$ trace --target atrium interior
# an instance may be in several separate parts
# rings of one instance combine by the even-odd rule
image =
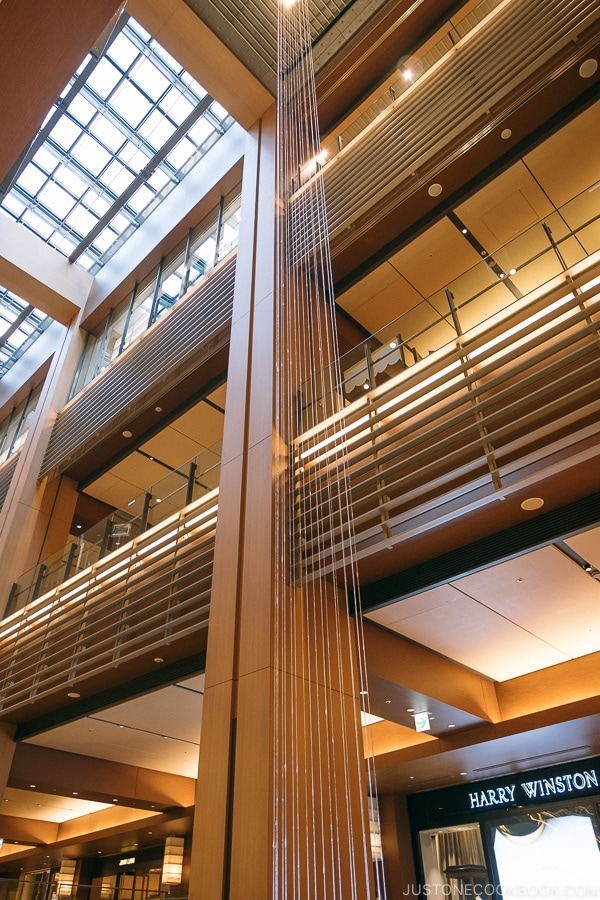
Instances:
[[[141,900],[156,896],[239,897],[235,861],[239,840],[251,885],[264,876],[263,832],[248,810],[255,795],[219,802],[222,777],[239,789],[253,764],[260,774],[270,734],[259,740],[259,705],[236,698],[240,748],[256,740],[255,758],[210,769],[205,763],[227,730],[215,716],[216,665],[232,583],[239,594],[235,628],[254,639],[269,628],[242,605],[268,588],[273,550],[266,523],[271,500],[258,431],[271,416],[274,340],[261,292],[273,286],[275,198],[264,195],[273,153],[277,71],[277,9],[270,1],[102,0],[75,20],[73,4],[42,0],[43,14],[21,16],[18,0],[0,0],[0,33],[4,31],[0,115],[11,133],[0,154],[0,768],[5,788],[0,819],[0,900],[48,900],[91,885],[90,899]],[[341,375],[299,385],[294,398],[298,427],[289,452],[314,518],[302,536],[302,577],[331,585],[346,566],[344,541],[331,514],[323,480],[342,460],[351,486],[354,562],[361,591],[343,598],[363,642],[369,692],[356,740],[376,775],[372,845],[375,871],[383,848],[383,873],[372,896],[398,898],[427,875],[418,797],[521,773],[576,764],[589,773],[600,752],[600,231],[599,97],[600,9],[585,0],[560,1],[542,10],[534,0],[429,1],[310,0],[310,15],[322,154],[299,170],[289,203],[297,213],[316,180],[325,184]],[[233,873],[206,887],[207,834],[214,832]],[[183,838],[183,873],[167,882],[165,843]],[[594,827],[600,828],[600,790],[586,789]],[[478,859],[492,881],[489,842]],[[237,472],[237,443],[248,461]],[[216,795],[202,808],[212,778]]]

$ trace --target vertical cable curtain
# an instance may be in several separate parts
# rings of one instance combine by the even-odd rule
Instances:
[[[314,424],[311,418],[312,398],[337,398],[341,382],[326,209],[322,178],[315,177],[299,202],[290,203],[307,166],[320,170],[320,143],[307,0],[279,4],[278,49],[278,204],[276,314],[276,428],[278,432],[275,559],[276,575],[274,716],[275,720],[274,775],[274,897],[333,900],[386,896],[382,882],[374,889],[366,795],[375,793],[373,765],[364,762],[358,697],[368,710],[366,679],[359,609],[354,620],[348,614],[346,597],[358,594],[353,545],[348,473],[334,466],[320,488],[325,504],[302,505],[303,459],[295,457],[294,437]],[[328,581],[303,575],[303,533],[317,533],[321,554],[336,553],[335,574]],[[315,440],[338,442],[344,426],[337,420],[329,435],[320,434]],[[329,534],[341,528],[346,538],[334,550]],[[314,521],[314,509],[327,511]],[[295,250],[303,247],[301,259]]]

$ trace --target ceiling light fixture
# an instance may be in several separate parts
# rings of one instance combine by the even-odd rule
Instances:
[[[128,430],[124,430],[122,433],[123,437],[127,438],[131,438],[132,436],[132,432]]]
[[[525,511],[532,511],[536,510],[540,508],[544,505],[544,500],[541,498],[535,497],[525,499],[521,503],[521,508]]]
[[[593,76],[596,72],[598,68],[598,63],[596,59],[590,58],[582,63],[579,68],[579,73],[580,77],[585,78],[589,78]]]

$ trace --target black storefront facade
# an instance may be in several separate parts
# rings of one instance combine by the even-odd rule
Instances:
[[[408,796],[408,806],[418,882],[410,892],[422,897],[600,897],[600,756],[548,768],[515,772],[496,778]]]

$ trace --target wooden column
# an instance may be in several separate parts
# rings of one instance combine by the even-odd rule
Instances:
[[[337,603],[347,621],[345,602],[331,586],[322,586],[331,603],[320,621],[310,616],[302,590],[290,595],[302,625],[288,635],[289,652],[305,659],[300,673],[287,680],[289,698],[276,713],[275,700],[279,676],[275,646],[275,531],[276,451],[279,440],[274,427],[275,352],[274,343],[275,222],[278,209],[275,193],[275,110],[270,111],[249,133],[242,196],[242,223],[238,253],[209,633],[200,756],[189,892],[191,900],[294,897],[332,900],[339,895],[326,889],[327,880],[344,872],[342,898],[374,896],[365,891],[352,894],[352,881],[369,882],[370,860],[364,845],[365,812],[362,782],[351,773],[362,766],[362,744],[356,723],[358,689],[348,648],[324,645]],[[274,881],[274,844],[278,838],[273,796],[282,788],[299,793],[294,822],[286,823],[317,849],[316,873],[300,857],[293,862],[298,881],[292,886]],[[323,728],[307,734],[287,732],[297,751],[297,772],[275,767],[278,717],[303,704],[311,706],[310,714]],[[352,850],[331,854],[327,836],[329,823],[336,820]],[[326,783],[311,771],[319,755],[326,757],[337,774]],[[308,629],[320,644],[322,652],[311,653],[305,640]],[[324,737],[332,722],[335,741]],[[355,757],[349,767],[341,752]],[[347,678],[339,679],[341,669],[349,673]]]

